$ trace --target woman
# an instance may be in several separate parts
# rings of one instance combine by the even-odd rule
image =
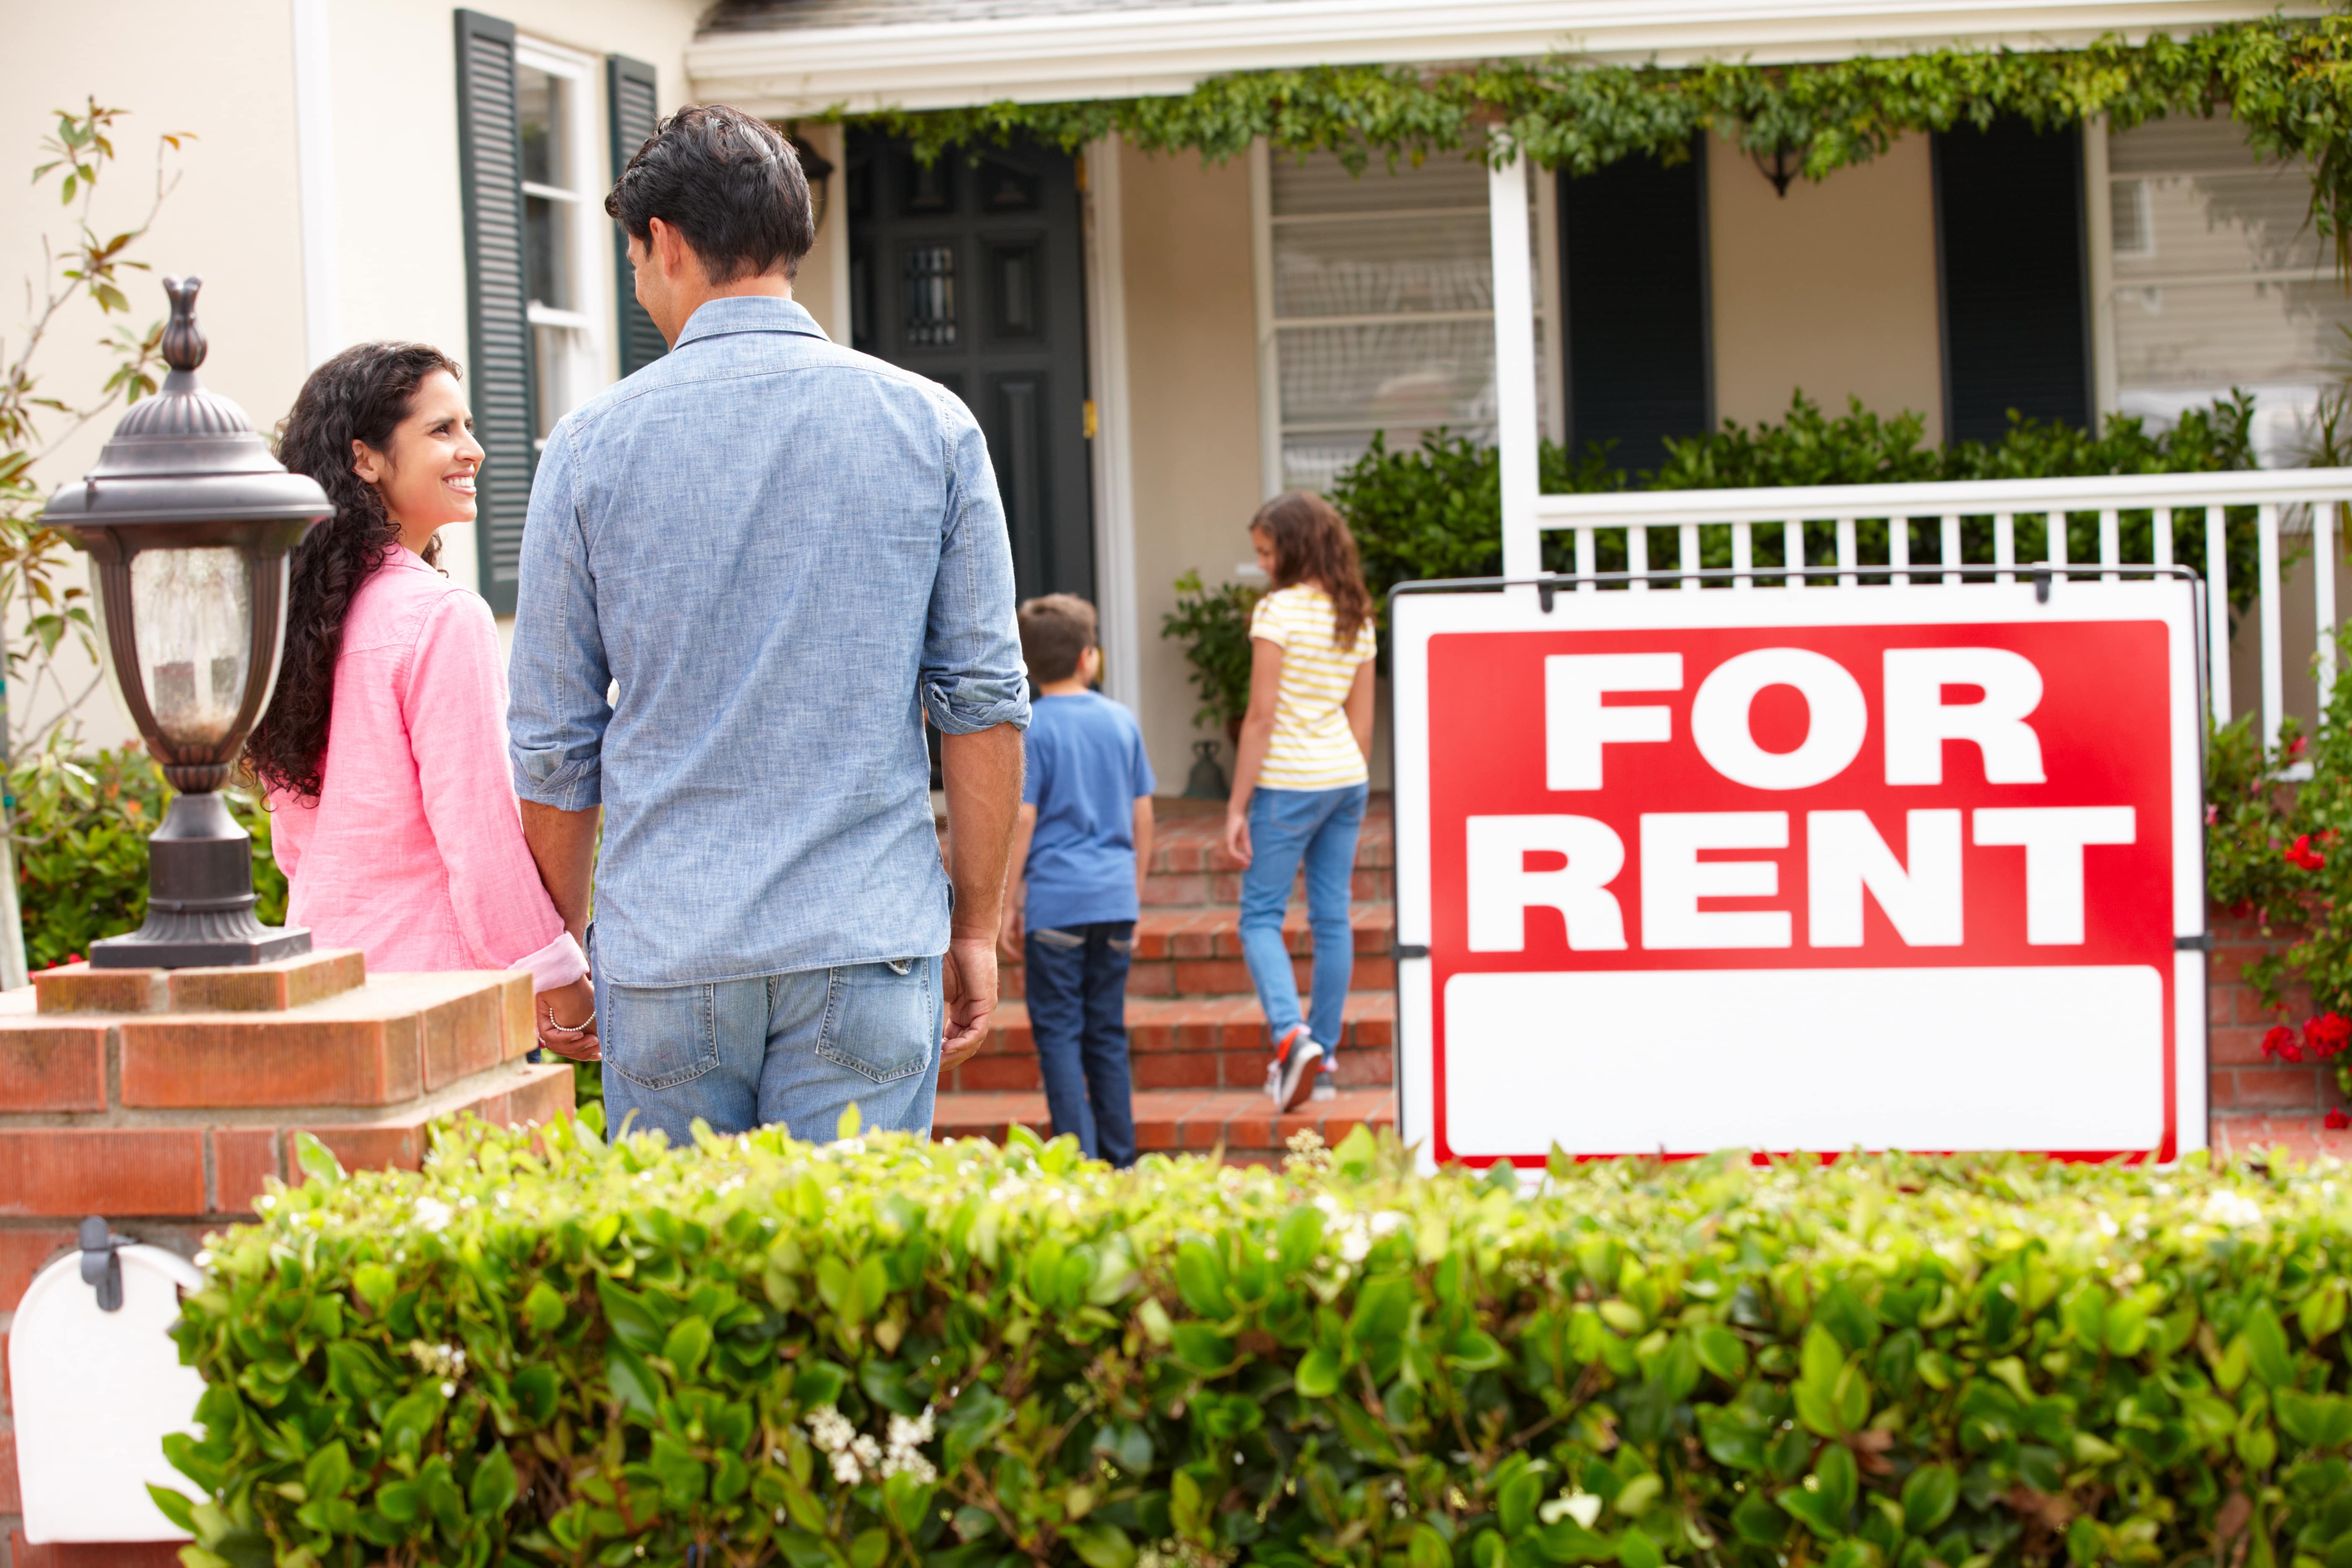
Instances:
[[[1280,1110],[1336,1094],[1336,1056],[1352,972],[1351,883],[1356,846],[1368,791],[1375,646],[1371,598],[1362,578],[1356,544],[1339,511],[1318,495],[1294,489],[1265,504],[1249,530],[1258,563],[1273,583],[1252,616],[1252,681],[1226,821],[1224,847],[1244,868],[1240,927],[1243,949],[1276,1047],[1266,1087]],[[1288,895],[1303,860],[1313,946],[1311,1014],[1304,1017],[1282,929]]]
[[[506,754],[504,663],[494,617],[481,597],[447,581],[436,568],[438,528],[476,519],[476,481],[483,458],[453,361],[425,344],[369,343],[344,351],[311,374],[281,428],[281,460],[322,485],[338,512],[313,529],[292,556],[285,653],[274,696],[246,752],[274,814],[274,854],[289,879],[289,921],[310,926],[320,946],[361,948],[371,971],[522,970],[531,974],[541,1044],[580,1060],[598,1059],[585,957],[547,895],[522,835]]]

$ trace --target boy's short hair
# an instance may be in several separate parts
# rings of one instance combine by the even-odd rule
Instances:
[[[1024,659],[1032,680],[1043,685],[1065,680],[1076,674],[1084,650],[1097,645],[1097,623],[1096,608],[1085,599],[1070,594],[1053,594],[1027,600],[1018,607],[1018,623]]]

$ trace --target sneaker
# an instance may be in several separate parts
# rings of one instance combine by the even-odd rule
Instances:
[[[1275,1047],[1275,1054],[1267,1068],[1264,1092],[1279,1106],[1282,1097],[1286,1065],[1292,1044],[1306,1037],[1306,1026],[1302,1024],[1294,1026]]]
[[[1314,1076],[1314,1083],[1308,1099],[1313,1101],[1327,1101],[1335,1100],[1338,1095],[1335,1067],[1327,1062]]]
[[[1307,1100],[1317,1074],[1314,1070],[1324,1057],[1324,1050],[1302,1027],[1292,1030],[1279,1048],[1276,1064],[1280,1073],[1274,1082],[1274,1098],[1278,1111],[1289,1111]]]

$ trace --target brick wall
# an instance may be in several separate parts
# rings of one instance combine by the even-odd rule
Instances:
[[[2301,1155],[2324,1152],[2352,1158],[2352,1130],[2330,1131],[2323,1124],[2327,1112],[2345,1107],[2332,1064],[2292,1063],[2263,1058],[2260,1043],[2270,1027],[2283,1022],[2299,1028],[2312,1014],[2307,989],[2297,985],[2285,992],[2284,1012],[2263,1008],[2254,987],[2243,979],[2245,967],[2265,953],[2282,951],[2302,934],[2290,928],[2275,928],[2268,937],[2252,922],[2215,912],[2212,921],[2215,944],[2209,969],[2210,1137],[2216,1154],[2265,1149],[2283,1142]]]
[[[14,1422],[5,1386],[6,1345],[16,1306],[36,1272],[73,1247],[80,1217],[102,1214],[117,1232],[193,1257],[205,1234],[247,1217],[268,1178],[298,1179],[290,1151],[296,1131],[314,1132],[348,1168],[420,1165],[432,1120],[465,1111],[501,1124],[546,1122],[572,1106],[572,1068],[521,1060],[534,1044],[529,977],[491,973],[366,976],[358,953],[344,952],[243,970],[95,972],[79,965],[36,976],[37,1002],[22,991],[0,998],[0,1568],[167,1568],[177,1563],[176,1545],[33,1546],[23,1539]]]

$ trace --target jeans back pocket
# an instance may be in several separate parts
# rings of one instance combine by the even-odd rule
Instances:
[[[817,1046],[817,1055],[877,1083],[888,1082],[922,1070],[929,1065],[940,1031],[937,960],[918,959],[835,967],[829,972],[825,1014]]]
[[[673,1088],[705,1075],[719,1064],[715,1023],[715,986],[707,984],[664,987],[633,987],[612,984],[605,987],[604,1014],[598,1029],[605,1061],[623,1078],[643,1089],[657,1090]]]

